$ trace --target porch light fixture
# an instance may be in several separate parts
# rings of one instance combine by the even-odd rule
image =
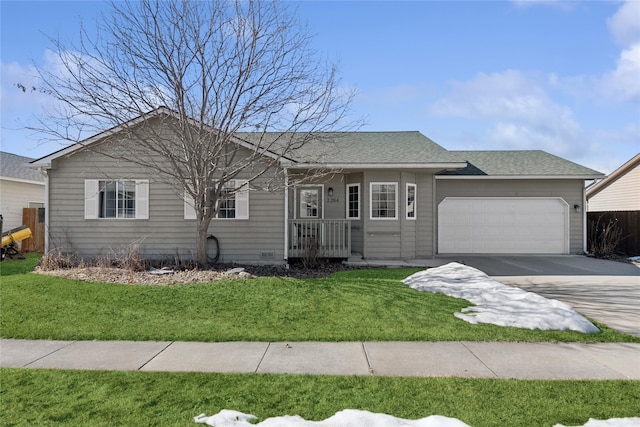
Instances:
[[[334,191],[335,190],[331,187],[329,187],[328,190],[328,195],[329,197],[333,197]]]
[[[574,204],[573,207],[576,212],[579,212],[580,210],[580,205],[578,204]]]

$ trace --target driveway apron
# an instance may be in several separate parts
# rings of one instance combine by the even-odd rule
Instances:
[[[479,269],[500,282],[542,295],[547,298],[554,299],[570,304],[574,309],[589,318],[624,333],[640,336],[640,268],[632,264],[598,259],[582,256],[463,256],[454,260]]]

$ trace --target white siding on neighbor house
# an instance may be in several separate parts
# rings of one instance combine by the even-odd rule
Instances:
[[[588,199],[588,212],[594,212],[621,211],[635,211],[640,210],[640,164],[639,164]]]
[[[438,206],[447,197],[487,197],[539,198],[558,197],[565,201],[568,206],[569,236],[569,253],[575,254],[584,252],[584,181],[579,179],[573,180],[517,180],[483,179],[474,180],[464,179],[436,179],[436,202]],[[522,224],[523,228],[528,225]],[[438,253],[442,252],[438,248]],[[577,204],[578,208],[574,208]]]
[[[49,228],[50,232],[49,249],[59,248],[65,252],[74,253],[83,258],[118,256],[131,245],[138,245],[142,256],[148,259],[173,261],[176,257],[183,261],[194,259],[197,224],[195,220],[185,218],[184,190],[156,180],[138,166],[122,161],[116,161],[91,151],[79,151],[69,157],[54,160],[49,175]],[[249,219],[213,219],[207,232],[216,236],[220,242],[221,252],[220,262],[282,263],[284,258],[284,202],[282,193],[276,194],[264,191],[250,190]],[[148,180],[148,219],[85,219],[85,180],[114,179]],[[210,255],[215,256],[215,246],[210,243]]]
[[[45,200],[45,187],[44,182],[40,183],[32,183],[14,180],[0,179],[0,212],[3,216],[3,231],[22,226],[22,220],[23,208],[28,208],[30,203],[44,204]]]

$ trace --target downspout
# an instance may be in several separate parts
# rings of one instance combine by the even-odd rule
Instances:
[[[289,184],[288,169],[284,166],[284,186],[285,184],[284,193],[284,258],[285,264],[288,268],[288,249],[289,237],[288,220],[289,192]]]
[[[45,178],[45,225],[44,248],[44,252],[45,254],[49,253],[49,246],[50,242],[49,229],[50,208],[49,197],[50,188],[49,181],[49,176],[48,171],[43,168],[40,168],[40,172],[44,174]]]
[[[438,248],[437,243],[438,245],[437,212],[438,212],[437,207],[438,203],[437,198],[436,174],[432,175],[432,201],[431,205],[432,213],[432,256],[434,260],[436,257]]]
[[[587,255],[587,242],[587,209],[586,190],[586,186],[583,186],[582,192],[583,198],[582,208],[583,232],[583,253]]]

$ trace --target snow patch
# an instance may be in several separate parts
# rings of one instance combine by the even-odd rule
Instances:
[[[410,420],[398,418],[385,414],[378,414],[360,410],[346,409],[322,421],[308,421],[299,416],[284,416],[268,418],[257,424],[258,418],[252,415],[230,410],[222,410],[218,414],[210,416],[203,414],[194,417],[194,422],[219,427],[347,427],[472,427],[458,419],[435,415],[417,420]],[[616,418],[607,420],[601,420],[590,419],[583,427],[640,427],[640,418]],[[567,427],[557,423],[554,427]]]
[[[308,421],[299,416],[284,416],[269,418],[256,424],[257,417],[230,410],[223,410],[218,414],[208,417],[202,414],[194,418],[195,422],[217,427],[340,427],[358,427],[362,426],[373,427],[471,427],[458,419],[435,415],[417,420],[409,420],[394,417],[390,415],[373,413],[367,411],[347,409],[339,412],[323,421]]]
[[[530,329],[553,330],[571,330],[586,333],[599,332],[598,328],[577,312],[569,305],[559,301],[545,298],[537,294],[503,284],[491,278],[483,272],[472,267],[453,262],[436,268],[432,268],[414,274],[403,280],[405,284],[416,290],[443,294],[454,297],[464,299],[475,305],[462,309],[462,313],[454,313],[455,316],[472,324],[486,323]]]
[[[640,427],[640,418],[636,417],[631,418],[616,418],[605,420],[589,419],[587,423],[582,426],[574,426],[577,427]],[[552,427],[569,427],[559,424],[557,424]]]

